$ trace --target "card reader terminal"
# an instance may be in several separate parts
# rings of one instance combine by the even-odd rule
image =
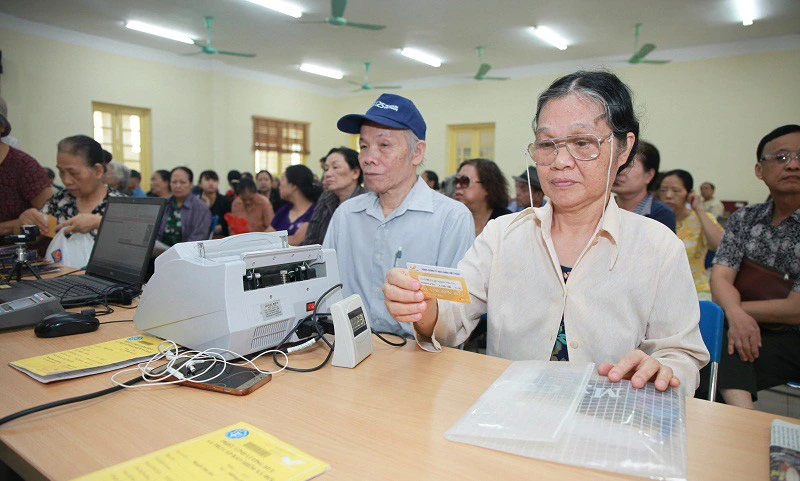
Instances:
[[[0,329],[5,329],[36,325],[48,315],[65,311],[61,305],[58,298],[45,291],[42,291],[31,295],[27,297],[23,297],[0,304]]]
[[[371,325],[367,316],[367,311],[359,295],[355,294],[343,300],[331,305],[331,315],[334,323],[335,347],[331,362],[333,366],[353,368],[373,352]]]

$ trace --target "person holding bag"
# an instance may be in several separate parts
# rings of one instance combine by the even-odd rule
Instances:
[[[772,198],[768,202],[746,206],[730,216],[725,232],[715,257],[711,278],[712,299],[724,309],[727,323],[724,333],[727,343],[719,364],[718,387],[725,403],[752,409],[758,391],[800,379],[800,125],[785,125],[770,132],[758,143],[755,174],[769,189]]]
[[[57,156],[57,168],[62,182],[65,188],[51,197],[40,210],[33,208],[24,211],[18,219],[19,225],[37,225],[43,235],[54,237],[47,249],[47,259],[80,269],[85,266],[91,252],[97,232],[108,204],[108,197],[123,195],[104,184],[102,179],[106,169],[102,147],[96,140],[84,135],[77,135],[63,139],[58,143]]]

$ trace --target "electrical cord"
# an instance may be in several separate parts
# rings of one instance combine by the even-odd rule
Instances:
[[[385,343],[389,345],[399,347],[407,345],[407,339],[401,335],[391,332],[385,332],[373,331],[373,334],[377,336],[381,340]],[[384,338],[381,334],[394,336],[400,338],[401,342],[398,343],[392,342]]]
[[[67,272],[68,273],[62,273],[58,275],[51,277],[52,278],[57,278],[66,276],[73,275],[79,272],[82,272],[86,269],[75,269],[75,270]]]
[[[296,372],[311,372],[319,370],[328,363],[335,349],[335,342],[331,343],[325,336],[324,328],[320,322],[321,318],[330,316],[330,312],[320,313],[317,310],[325,298],[336,289],[342,287],[342,284],[338,284],[325,291],[315,303],[315,307],[311,315],[306,317],[293,328],[278,345],[280,350],[291,336],[296,333],[300,326],[310,321],[317,332],[317,337],[307,345],[296,346],[287,352],[292,352],[306,348],[321,340],[327,344],[329,351],[325,359],[319,365],[309,368],[292,368],[282,365],[277,359],[277,353],[273,353],[273,362],[280,368]],[[392,332],[386,332],[372,331],[380,340],[389,345],[397,347],[405,346],[407,343],[407,338]],[[393,342],[383,337],[382,335],[394,336],[400,339],[400,342]]]
[[[126,310],[130,310],[137,309],[138,307],[138,302],[136,305],[132,306],[126,306],[121,304],[110,302],[109,305],[112,306],[122,309]]]
[[[266,371],[259,369],[253,361],[266,354],[273,353],[283,354],[288,364],[288,355],[283,352],[272,350],[267,350],[249,359],[233,351],[222,348],[210,348],[203,351],[189,350],[181,351],[174,341],[167,340],[158,345],[158,353],[145,362],[139,363],[136,367],[119,371],[111,375],[111,381],[118,386],[125,388],[147,387],[155,385],[170,385],[193,381],[207,383],[223,375],[227,365],[238,366],[250,365],[255,372],[272,375],[280,372],[283,368],[276,371]],[[146,383],[139,386],[127,385],[116,380],[118,375],[132,371],[138,371]],[[219,372],[210,377],[202,377],[213,369],[219,362],[224,366]],[[225,359],[226,355],[245,360],[242,362],[232,362]],[[164,359],[168,360],[164,365],[155,366],[154,363]],[[206,363],[205,369],[199,369],[194,366]],[[180,371],[186,369],[186,374]]]
[[[325,359],[319,365],[309,368],[294,368],[282,365],[277,358],[277,352],[273,352],[273,362],[282,369],[295,372],[313,372],[318,370],[325,366],[329,361],[334,351],[334,345],[325,337],[324,328],[319,322],[319,317],[321,317],[317,310],[326,297],[337,289],[342,288],[342,284],[338,283],[324,292],[317,300],[311,315],[306,317],[300,322],[284,337],[278,345],[280,349],[291,336],[296,333],[300,326],[310,320],[318,335],[315,339],[315,342],[322,340],[328,345],[329,351]]]
[[[81,284],[77,284],[67,288],[62,294],[59,300],[63,307],[76,307],[91,304],[101,304],[106,310],[97,314],[99,316],[106,315],[114,312],[114,310],[110,305],[108,298],[111,294],[117,291],[127,291],[130,295],[132,299],[143,292],[132,284],[107,286],[101,290],[91,286]],[[72,302],[64,299],[70,291],[79,287],[84,288],[94,293],[96,297],[90,298],[83,298]],[[113,304],[121,308],[130,309],[119,305]]]
[[[116,386],[92,393],[65,399],[44,404],[20,411],[4,417],[0,421],[0,427],[4,424],[24,416],[56,407],[70,404],[100,397],[123,389],[121,385]],[[132,386],[144,380],[144,378],[140,376],[124,383],[125,386]]]
[[[100,325],[103,325],[113,323],[129,322],[133,322],[133,319],[125,319],[123,320],[118,320],[101,322]]]

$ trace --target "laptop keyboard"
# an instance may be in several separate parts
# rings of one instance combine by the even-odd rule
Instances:
[[[37,287],[50,293],[54,296],[63,300],[92,298],[102,296],[108,287],[84,278],[84,276],[64,277],[47,279],[32,281],[30,282]]]

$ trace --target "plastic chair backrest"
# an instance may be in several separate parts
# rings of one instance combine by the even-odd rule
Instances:
[[[700,309],[700,321],[699,326],[703,340],[710,354],[710,362],[719,362],[721,357],[723,338],[722,340],[724,317],[724,313],[720,306],[711,301],[699,301]]]
[[[211,226],[210,230],[209,239],[213,239],[215,229],[218,224],[219,220],[219,215],[213,215],[211,219]]]

